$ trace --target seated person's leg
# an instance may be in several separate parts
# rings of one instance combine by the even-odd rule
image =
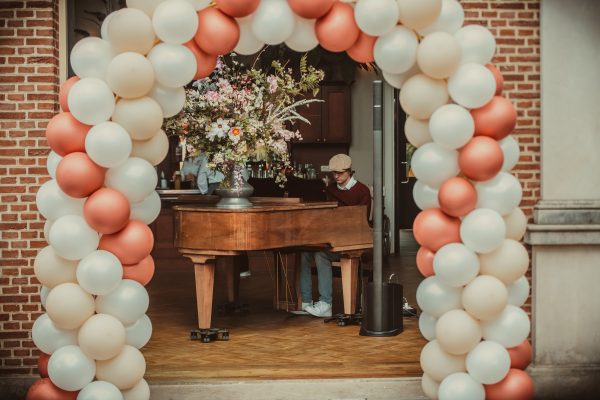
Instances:
[[[300,271],[300,287],[303,305],[302,309],[304,309],[304,304],[312,304],[312,281],[311,266],[314,253],[310,252],[301,252]]]
[[[318,300],[324,302],[332,305],[332,271],[331,260],[328,252],[318,252],[314,254],[317,268],[318,278],[318,287],[320,296]]]

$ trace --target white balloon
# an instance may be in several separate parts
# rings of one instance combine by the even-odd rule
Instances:
[[[483,333],[483,337],[487,340],[495,341],[507,348],[515,347],[522,343],[528,336],[530,332],[530,323],[529,318],[524,310],[513,305],[507,305],[503,312],[496,319],[482,323]]]
[[[381,36],[376,40],[374,48],[374,57],[377,64],[384,72],[395,74],[399,74],[407,71],[416,64],[416,60],[418,41],[416,34],[411,30],[403,26],[399,25],[386,34]]]
[[[153,27],[157,37],[166,43],[175,44],[182,44],[190,40],[194,37],[198,27],[198,18],[196,12],[195,7],[187,1],[183,0],[171,0],[160,4],[156,7],[152,16]]]
[[[520,152],[519,145],[517,141],[513,135],[509,135],[503,139],[498,142],[503,152],[504,158],[502,169],[504,171],[510,171],[518,162],[520,156]]]
[[[152,324],[150,319],[145,313],[142,317],[132,324],[126,327],[126,344],[127,344],[139,349],[146,345],[150,339],[152,334]]]
[[[441,12],[437,19],[430,25],[424,28],[418,30],[419,34],[425,36],[431,33],[441,31],[453,34],[462,27],[464,20],[464,11],[460,3],[456,0],[442,0],[442,7]]]
[[[438,277],[434,276],[430,276],[421,282],[417,289],[416,296],[417,302],[421,310],[436,318],[451,310],[462,308],[461,301],[462,288],[457,288],[448,286],[442,283]]]
[[[147,311],[149,303],[149,299],[147,291],[141,284],[136,281],[125,279],[121,281],[116,289],[107,295],[101,295],[96,298],[96,312],[103,313],[112,315],[121,321],[124,325],[128,325],[132,324],[142,317]],[[127,307],[123,307],[123,304],[127,304]]]
[[[505,221],[506,227],[506,238],[511,239],[518,241],[522,239],[526,231],[527,227],[527,218],[523,211],[517,207],[512,211],[503,217]]]
[[[505,172],[499,172],[495,177],[487,181],[475,183],[475,188],[477,192],[477,207],[493,209],[503,216],[509,214],[520,204],[522,197],[522,190],[521,185],[518,179],[509,173]]]
[[[81,122],[88,125],[95,125],[107,121],[112,114],[115,106],[115,99],[112,91],[104,81],[96,78],[83,78],[75,83],[71,88],[68,95],[68,104],[70,111],[75,118]]]
[[[262,0],[253,15],[252,24],[252,30],[257,39],[269,45],[275,45],[284,42],[289,39],[294,31],[295,23],[295,15],[289,6],[287,1],[273,0]]]
[[[508,296],[508,304],[513,305],[517,307],[521,307],[527,300],[529,296],[530,287],[529,282],[526,276],[523,276],[507,286]]]
[[[295,15],[296,20],[294,30],[292,34],[284,43],[291,49],[298,52],[306,52],[311,50],[319,44],[315,31],[315,24],[316,20],[303,18]]]
[[[461,65],[455,73],[448,79],[448,91],[452,99],[457,103],[467,108],[480,108],[489,102],[494,96],[496,89],[496,84],[495,79],[491,71],[483,65],[472,63]]]
[[[108,42],[108,26],[111,20],[115,13],[116,12],[112,12],[106,16],[103,21],[101,27],[101,38],[106,41]]]
[[[460,372],[449,375],[440,384],[438,392],[439,396],[439,400],[454,400],[458,399],[463,400],[485,400],[485,391],[483,386],[481,383],[477,382],[467,373]]]
[[[132,141],[130,136],[122,126],[114,122],[109,121],[93,126],[89,131],[85,139],[85,148],[88,155],[95,163],[103,167],[108,168],[114,167],[126,161],[130,155],[132,148]]]
[[[156,191],[153,192],[145,198],[140,202],[131,204],[131,210],[130,219],[135,219],[140,220],[149,225],[157,218],[160,213],[161,209],[161,201],[160,197]]]
[[[160,129],[163,122],[162,108],[156,101],[149,97],[143,97],[135,99],[120,99],[117,103],[112,117],[112,121],[117,123],[122,126],[133,140],[150,140]]]
[[[422,210],[429,208],[439,208],[438,193],[438,189],[430,187],[419,180],[418,179],[413,187],[413,197],[417,206]]]
[[[40,291],[40,300],[43,308],[44,307],[45,308],[46,307],[46,303],[47,297],[49,293],[51,290],[49,287],[45,286],[41,286]]]
[[[141,379],[133,388],[126,390],[122,391],[123,397],[124,395],[124,400],[150,400],[150,389],[148,384],[145,379]]]
[[[133,8],[122,8],[115,12],[111,19],[110,23],[107,27],[107,35],[113,49],[116,53],[129,52],[135,52],[145,55],[151,50],[155,43],[156,39],[151,19],[141,10]]]
[[[119,191],[128,198],[131,203],[135,203],[140,202],[150,195],[157,185],[158,179],[156,171],[150,163],[142,158],[132,157],[116,167],[107,170],[105,182],[106,186]]]
[[[433,266],[436,276],[446,285],[454,287],[460,287],[466,285],[474,279],[479,272],[479,260],[476,254],[462,243],[450,243],[441,247],[435,254],[433,262]]]
[[[425,144],[433,141],[431,134],[429,130],[429,120],[421,120],[416,118],[412,116],[408,116],[405,123],[405,134],[408,141],[414,146],[418,148]]]
[[[182,110],[185,105],[186,96],[184,87],[170,88],[156,83],[148,96],[155,100],[160,106],[162,108],[164,117],[167,118],[177,115]]]
[[[55,325],[47,314],[42,314],[34,323],[32,329],[32,339],[36,347],[46,354],[52,354],[58,349],[68,345],[74,345],[78,343],[77,336],[78,333],[77,329],[69,330],[59,328]]]
[[[382,71],[385,81],[391,86],[397,89],[401,89],[405,82],[413,76],[421,73],[417,63],[416,63],[407,71],[403,72],[399,74],[394,74],[384,71]]]
[[[424,338],[430,341],[435,339],[435,329],[437,321],[437,318],[434,317],[425,312],[421,312],[419,319],[419,326],[420,332]]]
[[[434,339],[425,345],[421,351],[420,362],[423,371],[436,381],[441,381],[450,374],[463,371],[466,371],[465,359],[467,355],[453,355],[443,350],[438,341]]]
[[[52,179],[56,179],[56,169],[59,163],[62,159],[64,157],[62,157],[53,151],[50,151],[47,158],[47,169],[48,173]]]
[[[99,234],[88,225],[82,216],[76,215],[66,215],[56,220],[50,230],[49,238],[50,244],[58,255],[69,260],[80,260],[98,248],[99,240]]]
[[[354,12],[356,22],[361,31],[371,36],[381,36],[391,31],[397,24],[399,13],[398,5],[395,0],[358,0],[355,5]]]
[[[69,196],[62,192],[55,179],[53,179],[46,182],[41,186],[36,195],[36,204],[39,212],[46,218],[54,221],[63,216],[68,215],[83,215],[83,207],[86,199],[77,199]]]
[[[429,129],[433,141],[446,148],[451,149],[459,149],[469,142],[475,131],[475,124],[473,118],[468,110],[456,104],[448,104],[437,109],[431,116],[429,123]]]
[[[439,188],[442,183],[448,179],[457,175],[460,171],[458,164],[458,152],[455,150],[447,149],[436,143],[426,143],[417,149],[414,153],[411,160],[411,164],[415,177],[432,188]]]
[[[428,374],[424,373],[421,380],[421,387],[424,393],[428,398],[433,399],[437,399],[438,397],[439,383],[429,376]]]
[[[154,68],[156,80],[163,85],[171,88],[175,88],[184,86],[193,80],[197,70],[196,59],[193,53],[186,46],[173,44],[159,43],[149,52],[148,57]]]
[[[460,231],[461,240],[470,249],[478,253],[488,253],[493,251],[501,246],[505,237],[506,231],[506,227],[503,219],[496,211],[489,209],[477,208],[465,216],[461,222]]]
[[[96,250],[85,257],[79,262],[76,273],[78,281],[82,288],[92,295],[104,295],[109,293],[116,289],[122,280],[123,272],[121,263],[115,255],[105,250]]]
[[[188,2],[193,5],[196,11],[202,10],[203,9],[207,7],[213,0],[185,0]]]
[[[74,345],[69,345],[56,350],[50,357],[48,363],[48,374],[55,386],[67,391],[75,391],[80,390],[93,381],[96,372],[96,366],[94,361],[85,355],[79,347]]]
[[[49,232],[52,225],[54,221],[49,219],[44,223],[44,225],[43,232],[45,241],[49,244]]]
[[[124,398],[120,390],[116,386],[111,383],[104,381],[93,381],[86,386],[78,393],[77,400],[123,400]]]
[[[475,381],[484,384],[494,384],[500,382],[509,372],[511,361],[507,349],[496,342],[492,341],[482,341],[467,355],[466,360],[467,371]]]
[[[134,8],[139,9],[146,13],[151,18],[154,12],[154,11],[158,5],[167,0],[127,0],[126,3],[128,8]],[[191,2],[192,0],[188,0]]]
[[[238,54],[245,55],[249,55],[254,54],[261,50],[264,46],[264,42],[263,42],[257,38],[252,30],[252,16],[246,16],[248,17],[240,18],[236,19],[240,30],[240,37],[238,42],[236,46],[233,51]]]
[[[461,64],[471,63],[475,63],[484,65],[492,61],[496,45],[494,37],[488,29],[479,25],[467,25],[458,30],[454,35],[462,51]]]
[[[109,42],[97,37],[87,37],[78,41],[74,46],[70,54],[70,63],[75,74],[81,78],[93,78],[104,79],[108,66],[114,55],[112,48]]]

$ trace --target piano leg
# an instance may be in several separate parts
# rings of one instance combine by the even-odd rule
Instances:
[[[214,279],[214,271],[215,267],[214,263],[209,263],[205,260],[201,263],[194,263],[195,273],[196,293],[197,303],[198,323],[199,329],[209,329],[211,325]]]
[[[358,274],[359,258],[355,257],[342,257],[340,261],[341,267],[342,284],[343,292],[344,314],[355,314],[356,310],[356,298],[358,286]]]

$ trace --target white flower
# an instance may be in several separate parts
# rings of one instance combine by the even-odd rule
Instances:
[[[229,132],[230,128],[227,120],[224,120],[220,118],[215,122],[211,123],[211,128],[207,135],[207,137],[211,140],[215,140],[215,138],[223,138]]]

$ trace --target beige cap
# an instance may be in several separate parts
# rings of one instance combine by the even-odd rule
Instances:
[[[330,171],[337,172],[343,172],[350,169],[352,165],[352,160],[348,155],[344,154],[338,154],[334,156],[329,160],[329,167]]]

